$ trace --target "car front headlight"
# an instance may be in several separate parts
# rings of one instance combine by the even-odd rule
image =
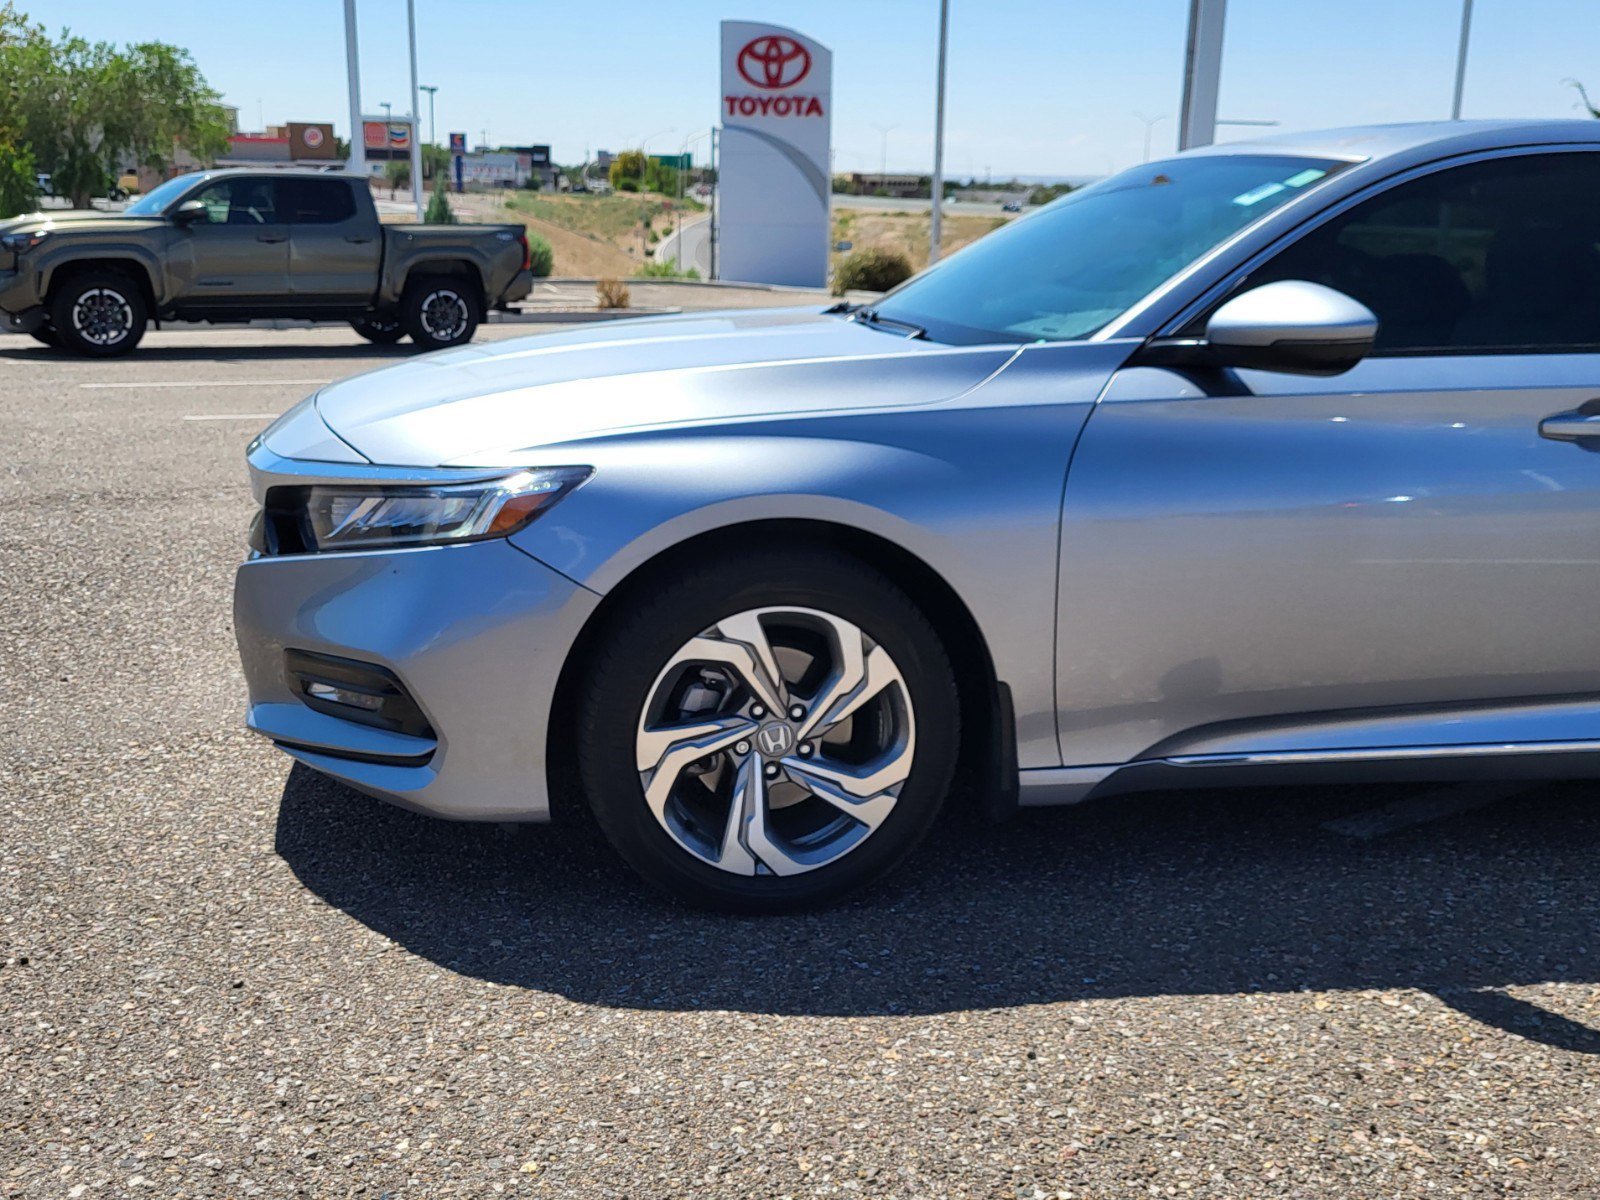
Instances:
[[[528,524],[585,481],[593,471],[588,467],[532,468],[493,479],[462,484],[420,486],[335,484],[286,489],[283,496],[269,494],[260,532],[267,534],[255,548],[267,554],[374,549],[453,544],[507,536]]]
[[[0,236],[0,247],[15,254],[20,254],[36,247],[48,237],[49,230],[34,230],[36,231],[20,232]]]

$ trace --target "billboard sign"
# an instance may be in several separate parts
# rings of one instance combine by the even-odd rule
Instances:
[[[334,160],[337,156],[337,145],[332,124],[316,124],[289,122],[288,127],[291,160]]]
[[[831,50],[788,28],[746,21],[724,21],[721,26],[721,131],[717,202],[719,275],[727,279],[820,287],[826,284],[829,240],[831,109]]]
[[[385,161],[408,160],[411,152],[411,122],[407,119],[375,119],[363,118],[363,142],[367,159],[373,161]]]

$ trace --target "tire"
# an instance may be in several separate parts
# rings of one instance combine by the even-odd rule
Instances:
[[[147,307],[139,286],[125,273],[108,269],[93,269],[73,276],[54,291],[50,304],[50,323],[64,350],[88,357],[108,358],[130,353],[144,336],[148,319]]]
[[[47,324],[42,324],[30,332],[29,336],[48,347],[59,349],[63,344],[53,328]]]
[[[390,345],[398,342],[407,335],[398,318],[392,317],[369,316],[349,322],[356,333],[373,344],[382,345]]]
[[[674,583],[650,590],[604,626],[583,671],[576,748],[582,788],[605,836],[628,864],[651,884],[688,904],[725,911],[771,914],[828,904],[883,876],[906,857],[932,826],[952,782],[959,743],[960,711],[953,667],[939,635],[916,604],[889,579],[853,558],[817,548],[787,552],[758,552],[697,566]],[[768,696],[789,707],[778,719],[718,656],[766,641],[783,678]],[[865,685],[829,689],[857,636]],[[846,767],[859,805],[840,791],[829,801],[812,785],[820,771],[837,781]],[[716,730],[687,748],[671,728],[685,722]],[[825,719],[865,694],[869,698],[837,724]],[[728,825],[735,810],[760,816],[740,823],[732,841]],[[691,760],[708,746],[724,747]]]
[[[420,349],[434,350],[451,348],[471,341],[480,320],[477,301],[472,289],[459,278],[450,276],[430,276],[414,280],[408,284],[402,297],[400,315],[402,327]]]

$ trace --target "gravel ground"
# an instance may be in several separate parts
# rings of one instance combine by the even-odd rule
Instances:
[[[1142,797],[1029,816],[995,829],[957,813],[894,880],[843,908],[797,919],[742,920],[679,912],[640,890],[581,816],[541,830],[447,825],[385,807],[304,771],[244,733],[227,601],[249,511],[240,454],[263,419],[183,420],[279,411],[318,383],[391,358],[338,331],[158,333],[129,361],[85,364],[0,336],[0,731],[9,746],[0,774],[0,1196],[724,1197],[1589,1196],[1600,1194],[1600,905],[1591,886],[1600,825],[1591,785],[1473,789],[1357,788]]]

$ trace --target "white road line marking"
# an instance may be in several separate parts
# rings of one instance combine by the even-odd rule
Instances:
[[[292,385],[299,386],[328,383],[325,377],[310,379],[284,379],[209,381],[167,381],[104,383],[84,383],[77,385],[82,389],[170,388],[189,387],[253,387],[275,385]]]
[[[282,414],[276,413],[248,413],[246,414],[219,414],[185,415],[180,418],[185,421],[195,421],[200,422],[213,421],[274,419]]]
[[[1465,784],[1443,787],[1401,799],[1374,809],[1327,821],[1320,826],[1325,830],[1360,840],[1372,840],[1401,830],[1477,809],[1531,790],[1536,786],[1525,782],[1497,782],[1480,784]]]

